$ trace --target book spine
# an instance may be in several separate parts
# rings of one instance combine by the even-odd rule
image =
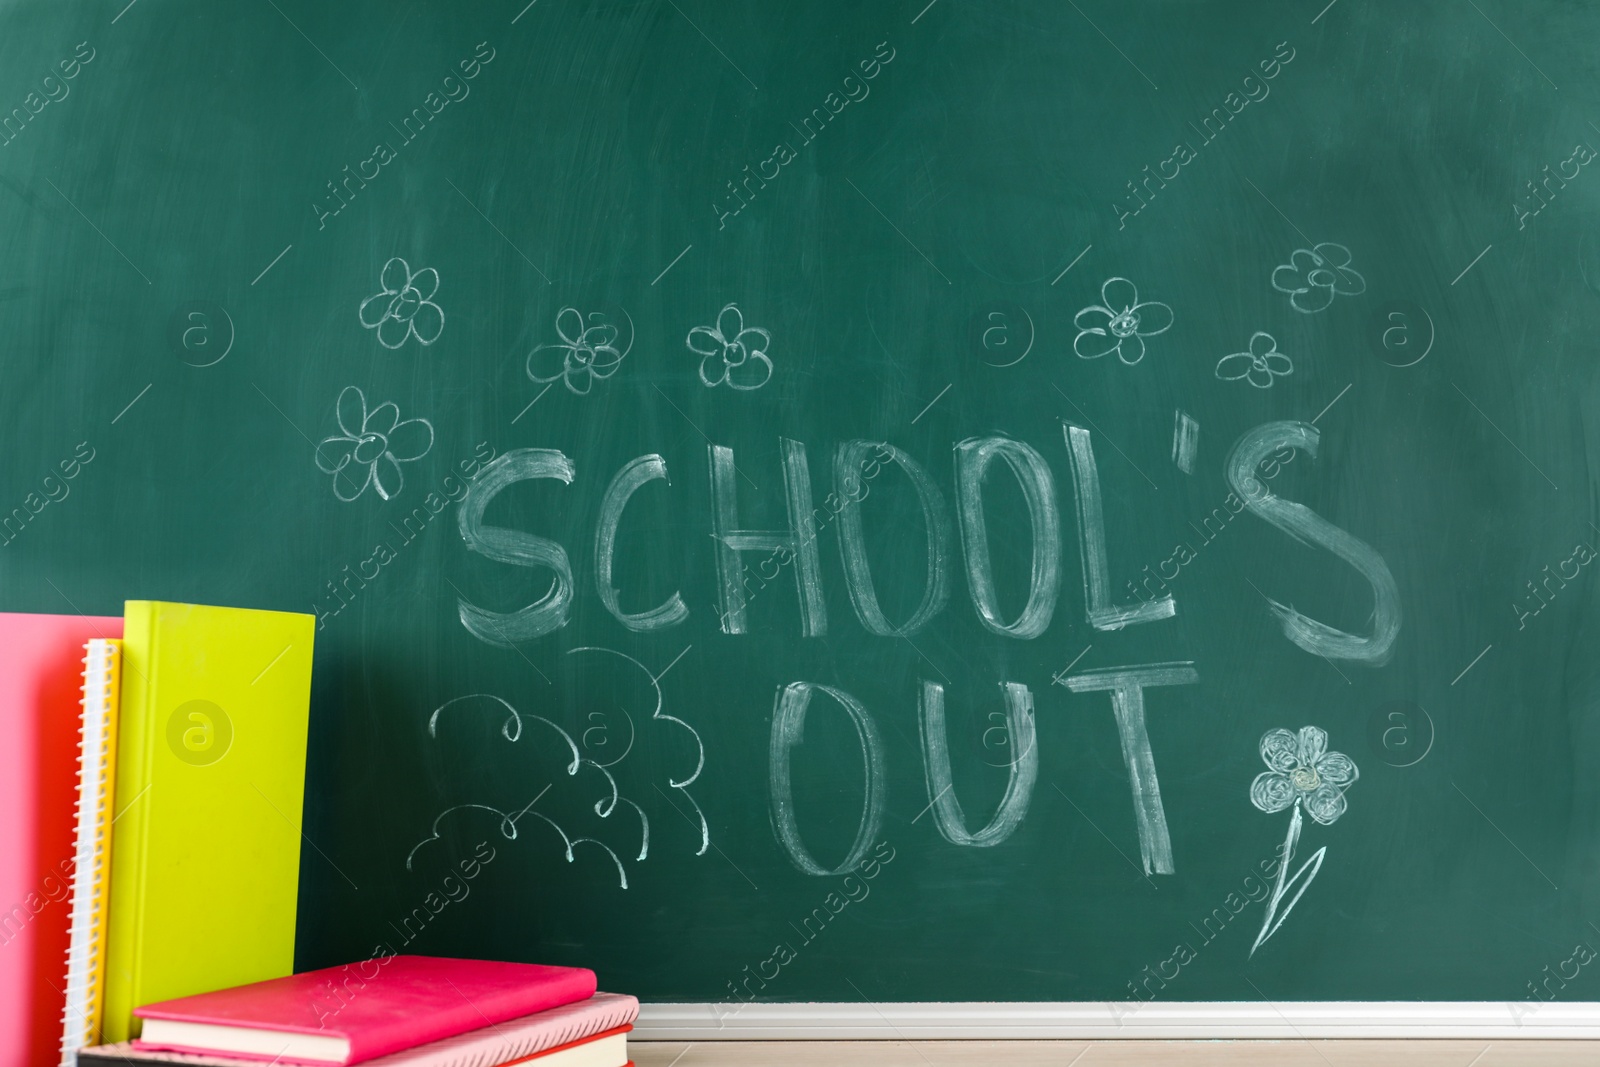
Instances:
[[[115,778],[116,709],[118,704],[120,641],[92,640],[87,643],[83,674],[78,793],[65,1004],[63,1013],[60,1067],[72,1067],[78,1049],[98,1044],[104,972],[104,944],[107,865],[110,842],[111,804]]]
[[[141,1001],[140,983],[148,827],[147,813],[155,744],[153,677],[158,656],[155,602],[128,601],[125,608],[115,811],[111,853],[110,912],[107,936],[102,1040],[109,1044],[136,1037],[138,1022],[132,1014]]]

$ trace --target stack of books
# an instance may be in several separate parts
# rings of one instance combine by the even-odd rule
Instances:
[[[625,1067],[626,1037],[639,1010],[635,998],[596,992],[595,975],[582,969],[393,955],[323,971],[292,975],[315,619],[311,615],[130,600],[122,617],[0,614],[0,837],[0,908],[0,984],[0,1067],[75,1067],[163,1062],[219,1067],[269,1063],[388,1067],[485,1067],[536,1061],[539,1067]]]
[[[315,618],[306,614],[129,600],[122,617],[0,614],[0,797],[0,902],[17,902],[0,917],[0,1016],[0,1066],[71,1067],[78,1048],[135,1036],[137,1005],[291,973],[292,968]]]
[[[77,1067],[150,1067],[154,1064],[183,1064],[192,1067],[261,1067],[262,1063],[316,1065],[320,1067],[495,1067],[523,1063],[535,1067],[630,1067],[626,1037],[639,1010],[634,997],[597,992],[594,972],[578,968],[416,956],[391,956],[148,1005],[134,1012],[143,1023],[140,1037],[127,1042],[79,1051]]]

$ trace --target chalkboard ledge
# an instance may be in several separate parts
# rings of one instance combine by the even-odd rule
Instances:
[[[836,1003],[644,1004],[631,1038],[638,1041],[809,1040],[1145,1039],[1164,1040],[1237,1038],[1274,1039],[1600,1039],[1600,1002],[1256,1002]]]

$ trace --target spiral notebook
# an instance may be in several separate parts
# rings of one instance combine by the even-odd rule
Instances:
[[[74,867],[65,986],[66,1000],[62,1018],[61,1067],[73,1067],[78,1049],[99,1044],[104,986],[105,944],[112,810],[114,796],[121,651],[121,641],[94,639],[85,644]]]

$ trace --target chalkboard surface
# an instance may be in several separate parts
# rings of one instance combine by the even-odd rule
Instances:
[[[1594,44],[1600,13],[1569,3],[1090,2],[718,4],[702,0],[27,3],[0,7],[0,199],[5,610],[111,613],[136,596],[303,611],[319,616],[297,963],[310,968],[402,951],[592,965],[606,987],[657,1001],[918,1000],[1592,999],[1600,897],[1600,671],[1595,584],[1600,190]]]

